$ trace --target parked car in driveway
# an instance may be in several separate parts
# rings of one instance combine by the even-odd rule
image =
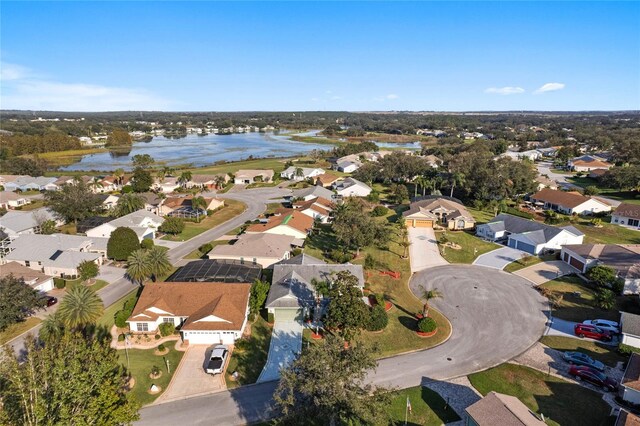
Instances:
[[[613,334],[619,334],[620,330],[619,323],[614,321],[599,319],[592,320],[587,320],[583,321],[583,324],[592,325],[600,328],[604,330],[608,331]]]
[[[586,366],[572,366],[569,371],[570,375],[575,377],[576,380],[583,380],[590,383],[600,387],[607,391],[613,391],[617,390],[618,386],[617,382],[610,378],[604,374],[596,370]]]
[[[208,361],[205,369],[206,373],[215,375],[223,372],[225,364],[228,354],[228,347],[225,345],[216,345],[213,350]]]
[[[605,367],[603,363],[599,361],[593,359],[589,356],[583,353],[579,352],[572,351],[568,351],[563,354],[563,359],[571,365],[586,366],[590,367],[602,372]]]
[[[612,337],[610,333],[598,327],[581,323],[574,326],[574,331],[575,335],[581,338],[587,337],[592,339],[604,341],[611,341]]]
[[[52,296],[48,296],[47,299],[47,307],[49,307],[55,305],[58,301],[58,299],[56,297]]]

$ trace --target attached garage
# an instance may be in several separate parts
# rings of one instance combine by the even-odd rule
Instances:
[[[581,261],[573,257],[570,257],[569,264],[577,269],[581,271],[584,271],[584,266],[585,266],[584,262]]]
[[[209,345],[214,344],[233,344],[235,341],[235,334],[233,331],[229,332],[225,331],[182,331],[183,340],[188,340],[189,344],[205,344]]]
[[[295,320],[301,321],[303,317],[303,312],[301,308],[276,308],[274,311],[274,320],[283,322],[284,321],[297,321]]]
[[[407,225],[416,228],[425,227],[429,228],[433,228],[433,220],[412,219],[412,220],[407,221]]]
[[[525,243],[521,241],[511,238],[509,238],[508,243],[509,247],[524,251],[531,254],[536,254],[536,247],[530,244]]]

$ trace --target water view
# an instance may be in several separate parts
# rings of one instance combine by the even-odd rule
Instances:
[[[211,134],[204,136],[192,135],[179,139],[170,139],[163,137],[156,137],[150,142],[135,142],[129,152],[108,152],[86,155],[78,162],[63,168],[63,170],[74,171],[89,170],[108,171],[120,168],[131,170],[131,159],[134,155],[143,154],[149,154],[158,162],[171,166],[190,165],[196,167],[211,165],[219,161],[236,161],[246,159],[250,156],[255,158],[296,156],[304,154],[316,149],[324,150],[331,149],[331,145],[291,141],[288,136],[269,133],[242,133],[244,134],[220,135]]]

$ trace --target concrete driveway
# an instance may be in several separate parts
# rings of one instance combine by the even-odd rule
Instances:
[[[536,286],[557,278],[561,276],[579,272],[579,271],[563,261],[558,260],[556,261],[548,261],[539,263],[514,272],[514,274],[526,279],[533,283]]]
[[[523,251],[507,247],[503,247],[498,249],[497,249],[479,256],[473,263],[475,265],[498,269],[501,270],[509,264],[521,258],[523,254],[528,254]]]
[[[612,342],[602,342],[594,339],[586,338],[581,338],[577,337],[574,333],[574,326],[578,323],[575,322],[564,320],[557,318],[553,318],[547,329],[545,334],[549,336],[554,336],[574,338],[574,339],[585,340],[600,343],[604,345],[618,346],[618,337],[614,336]]]
[[[124,268],[120,268],[115,266],[107,265],[102,265],[99,270],[99,274],[96,278],[112,283],[124,277],[126,271]]]
[[[276,320],[273,329],[267,361],[257,381],[258,383],[278,380],[280,377],[280,370],[286,367],[295,360],[301,351],[302,343],[303,326],[301,322],[297,321],[282,321]]]
[[[434,230],[431,228],[408,228],[408,233],[410,244],[409,248],[411,272],[417,272],[426,269],[438,266],[447,265],[448,263],[440,254]]]
[[[177,368],[169,385],[162,395],[156,400],[155,404],[179,400],[198,395],[201,395],[226,389],[225,383],[223,378],[224,374],[220,374],[213,376],[205,373],[204,368],[206,361],[210,355],[213,345],[190,345]],[[160,365],[163,360],[159,357]]]

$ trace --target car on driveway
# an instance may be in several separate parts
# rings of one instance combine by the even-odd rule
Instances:
[[[618,386],[617,382],[600,372],[589,367],[583,366],[572,366],[569,371],[569,375],[573,376],[577,380],[583,380],[601,388],[606,391],[613,391],[617,390]]]
[[[228,356],[228,347],[225,345],[218,345],[214,347],[214,348],[210,356],[205,369],[206,373],[214,375],[222,373]]]
[[[583,353],[579,352],[572,351],[568,351],[563,354],[563,359],[571,365],[586,366],[602,372],[605,367],[603,363],[599,361],[593,359],[589,356]]]
[[[599,319],[592,320],[587,320],[583,321],[583,324],[591,325],[607,331],[613,334],[619,334],[620,330],[619,323],[614,321]]]
[[[594,326],[581,323],[574,326],[574,331],[575,335],[581,338],[587,337],[593,339],[607,342],[612,340],[611,334],[607,331],[595,326]]]

